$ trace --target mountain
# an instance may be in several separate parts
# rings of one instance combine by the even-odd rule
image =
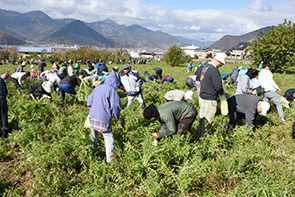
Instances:
[[[57,22],[44,13],[40,11],[32,11],[24,14],[12,11],[8,11],[0,9],[0,26],[20,35],[29,40],[39,40],[44,37],[47,36],[56,31],[60,28]]]
[[[209,49],[219,49],[228,50],[232,48],[241,42],[250,42],[253,40],[257,39],[257,36],[260,35],[259,30],[264,31],[264,30],[267,31],[272,27],[270,26],[266,27],[265,27],[239,36],[226,35],[224,36],[216,42],[209,46]]]
[[[49,36],[48,36],[41,40],[41,41],[45,42],[54,43],[64,43],[69,44],[86,45],[105,46],[109,46],[113,47],[114,45],[113,41],[104,37],[104,36],[87,26],[81,21],[77,20],[76,20],[72,22],[71,22]]]
[[[184,44],[190,45],[201,46],[201,41],[192,39],[188,39],[181,36],[173,36],[181,42],[186,43]],[[213,44],[216,41],[204,41],[203,44],[204,48],[205,48]]]
[[[12,36],[4,32],[0,32],[0,44],[15,45],[19,45],[26,44],[26,42],[22,40]]]
[[[166,33],[159,31],[153,31],[135,24],[130,26],[123,25],[119,25],[115,22],[108,19],[101,22],[87,23],[85,24],[92,28],[106,37],[116,41],[118,47],[124,46],[137,47],[145,47],[143,46],[151,47],[166,48],[174,44],[180,45],[184,44],[172,36]]]

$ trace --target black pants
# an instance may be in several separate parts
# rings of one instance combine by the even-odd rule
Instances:
[[[1,127],[2,131],[7,131],[9,129],[8,118],[7,114],[8,112],[8,107],[7,102],[1,102],[0,100],[0,109]]]
[[[236,109],[237,104],[235,98],[236,97],[232,97],[227,100],[228,104],[228,107],[230,118],[229,124],[236,125],[239,120],[241,120],[245,119],[245,114],[238,112],[237,111],[237,107]]]
[[[17,79],[13,78],[11,78],[11,81],[14,83],[16,88],[21,86],[19,85],[21,84],[19,84]]]

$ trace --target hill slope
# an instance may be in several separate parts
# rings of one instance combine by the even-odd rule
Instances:
[[[41,40],[46,42],[63,43],[70,44],[85,45],[106,46],[114,46],[113,42],[84,24],[82,21],[77,20],[68,24],[44,39]]]
[[[224,36],[216,42],[209,46],[210,49],[222,49],[226,50],[230,49],[235,46],[241,42],[250,42],[255,39],[256,39],[259,34],[259,30],[256,30],[255,31],[244,34],[240,36],[224,35],[226,36]],[[270,28],[270,26],[262,28],[260,30],[264,30],[268,31]]]

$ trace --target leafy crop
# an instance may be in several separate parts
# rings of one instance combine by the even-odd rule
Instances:
[[[290,135],[295,111],[294,107],[284,110],[289,125],[282,125],[278,122],[279,118],[274,103],[271,102],[271,109],[266,117],[259,116],[255,123],[254,132],[243,125],[237,126],[233,131],[232,135],[228,136],[226,130],[229,120],[228,116],[224,116],[218,111],[213,122],[212,131],[198,141],[197,136],[199,117],[194,123],[190,133],[186,136],[175,135],[173,139],[168,137],[161,140],[156,147],[152,146],[153,140],[150,133],[160,130],[160,123],[147,121],[142,115],[143,110],[136,100],[128,109],[126,95],[122,90],[118,90],[122,103],[122,108],[120,120],[112,123],[115,141],[114,160],[108,167],[105,162],[105,154],[104,141],[101,135],[98,140],[99,150],[94,156],[91,151],[90,129],[83,128],[85,119],[89,113],[89,109],[85,104],[87,96],[91,93],[91,89],[77,89],[79,101],[72,104],[68,95],[64,104],[60,104],[59,93],[54,92],[52,104],[48,99],[42,99],[37,102],[30,101],[26,89],[15,89],[12,81],[6,81],[8,89],[9,121],[12,131],[7,140],[2,140],[0,145],[1,163],[6,159],[12,157],[11,151],[15,154],[24,155],[26,159],[22,163],[15,171],[31,171],[33,176],[29,187],[21,186],[14,187],[14,180],[10,180],[3,175],[5,170],[0,170],[0,190],[4,195],[21,196],[28,192],[31,196],[218,196],[291,196],[295,193],[294,153],[295,149],[294,142]],[[165,64],[152,61],[151,65],[132,65],[132,69],[137,70],[141,76],[146,71],[153,75],[153,68],[158,66],[163,69],[163,75],[172,75],[176,80],[172,83],[144,83],[142,89],[144,98],[147,105],[153,103],[157,106],[166,103],[164,96],[167,91],[174,89],[186,90],[185,78],[189,75],[186,71],[186,67],[171,67]],[[294,76],[274,74],[274,78],[283,91],[281,95],[294,84]],[[235,85],[224,84],[225,91],[231,96],[235,93]],[[17,66],[1,65],[1,71],[12,73]],[[238,65],[230,64],[220,68],[220,72],[229,72]],[[188,101],[199,109],[197,96],[194,89],[194,99]]]

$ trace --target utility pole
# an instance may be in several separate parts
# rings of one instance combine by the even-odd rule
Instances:
[[[201,38],[201,59],[203,59],[202,56],[202,51],[204,38]]]

